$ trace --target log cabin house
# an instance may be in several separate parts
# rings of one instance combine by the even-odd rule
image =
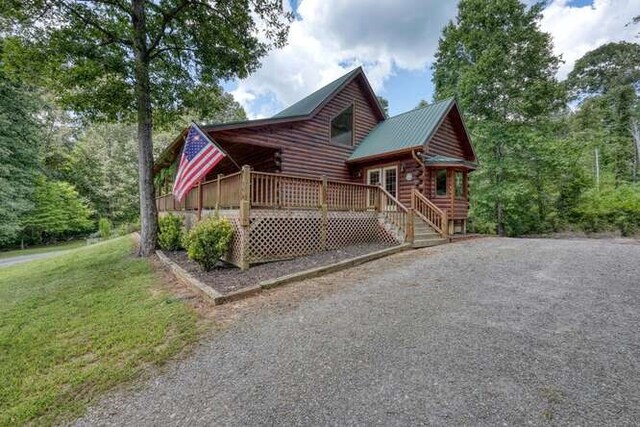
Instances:
[[[229,218],[235,229],[233,241],[225,260],[246,269],[250,264],[294,257],[364,242],[409,243],[418,248],[446,242],[454,234],[465,233],[469,203],[468,176],[477,166],[477,159],[456,100],[452,98],[387,118],[360,66],[270,118],[204,126],[203,130],[240,165],[244,165],[241,170],[228,158],[223,159],[179,204],[171,194],[172,174],[186,135],[186,128],[159,157],[154,166],[157,181],[157,207],[160,213],[172,211],[184,215],[187,227],[203,216],[215,213]]]

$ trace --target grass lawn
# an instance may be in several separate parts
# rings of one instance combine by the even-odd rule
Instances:
[[[0,425],[34,422],[47,424],[81,414],[86,405],[101,392],[139,375],[147,365],[160,365],[198,337],[198,315],[190,306],[168,293],[161,284],[162,277],[153,271],[148,261],[131,256],[133,245],[132,237],[123,237],[95,246],[91,246],[57,257],[0,269]]]
[[[65,250],[86,246],[86,240],[73,240],[71,241],[49,245],[38,246],[30,248],[5,251],[0,252],[0,259],[13,257],[18,256],[35,254]]]

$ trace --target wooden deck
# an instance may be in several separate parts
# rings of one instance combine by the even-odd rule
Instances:
[[[250,264],[289,258],[360,243],[379,242],[394,244],[414,241],[414,221],[423,221],[444,239],[448,233],[447,214],[417,192],[412,196],[412,207],[406,207],[380,186],[316,178],[251,171],[246,165],[242,171],[204,182],[190,191],[183,201],[179,203],[169,194],[156,197],[156,204],[159,212],[175,212],[189,218],[188,225],[207,215],[219,214],[228,218],[236,231],[226,260],[246,269]]]

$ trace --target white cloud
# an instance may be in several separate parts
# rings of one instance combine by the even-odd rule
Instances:
[[[456,0],[303,0],[297,11],[300,18],[291,24],[288,46],[270,53],[263,61],[262,67],[247,79],[237,82],[237,88],[231,92],[245,108],[251,118],[268,117],[358,65],[363,65],[374,90],[384,94],[384,83],[393,76],[395,69],[422,70],[432,62],[442,28],[456,13]],[[541,28],[553,35],[555,54],[562,54],[565,61],[559,72],[559,78],[565,78],[576,60],[589,50],[609,41],[632,40],[639,29],[625,26],[632,17],[640,14],[640,0],[595,0],[592,6],[572,7],[568,0],[553,0],[545,10]]]
[[[455,2],[435,0],[406,0],[402,5],[394,0],[303,0],[297,11],[301,19],[292,22],[287,46],[280,50],[272,52],[263,60],[262,67],[247,79],[238,82],[238,86],[232,93],[252,118],[267,116],[307,95],[316,89],[340,76],[357,65],[363,65],[374,90],[381,91],[386,80],[393,75],[394,66],[407,69],[420,69],[425,67],[433,57],[442,28],[455,13]],[[276,102],[265,102],[265,96],[273,95]]]
[[[558,77],[563,80],[573,68],[574,63],[587,52],[596,48],[604,43],[624,40],[631,41],[638,32],[638,26],[626,26],[633,16],[640,15],[640,0],[595,0],[592,6],[572,7],[567,0],[554,0],[545,10],[541,25],[541,29],[552,34],[554,41],[554,53],[561,54],[565,62],[559,70]]]

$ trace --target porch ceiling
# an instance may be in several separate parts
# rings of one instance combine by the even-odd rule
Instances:
[[[251,166],[254,170],[271,172],[276,167],[275,162],[275,153],[279,150],[277,149],[244,142],[230,142],[223,139],[216,138],[214,142],[227,153],[228,157],[223,158],[208,174],[208,176],[214,176],[220,173],[225,174],[233,173],[238,171],[238,167],[229,159],[232,158],[240,166],[247,165]],[[165,153],[161,161],[157,162],[154,166],[154,173],[171,165],[180,153],[181,144],[175,148],[171,153]]]

